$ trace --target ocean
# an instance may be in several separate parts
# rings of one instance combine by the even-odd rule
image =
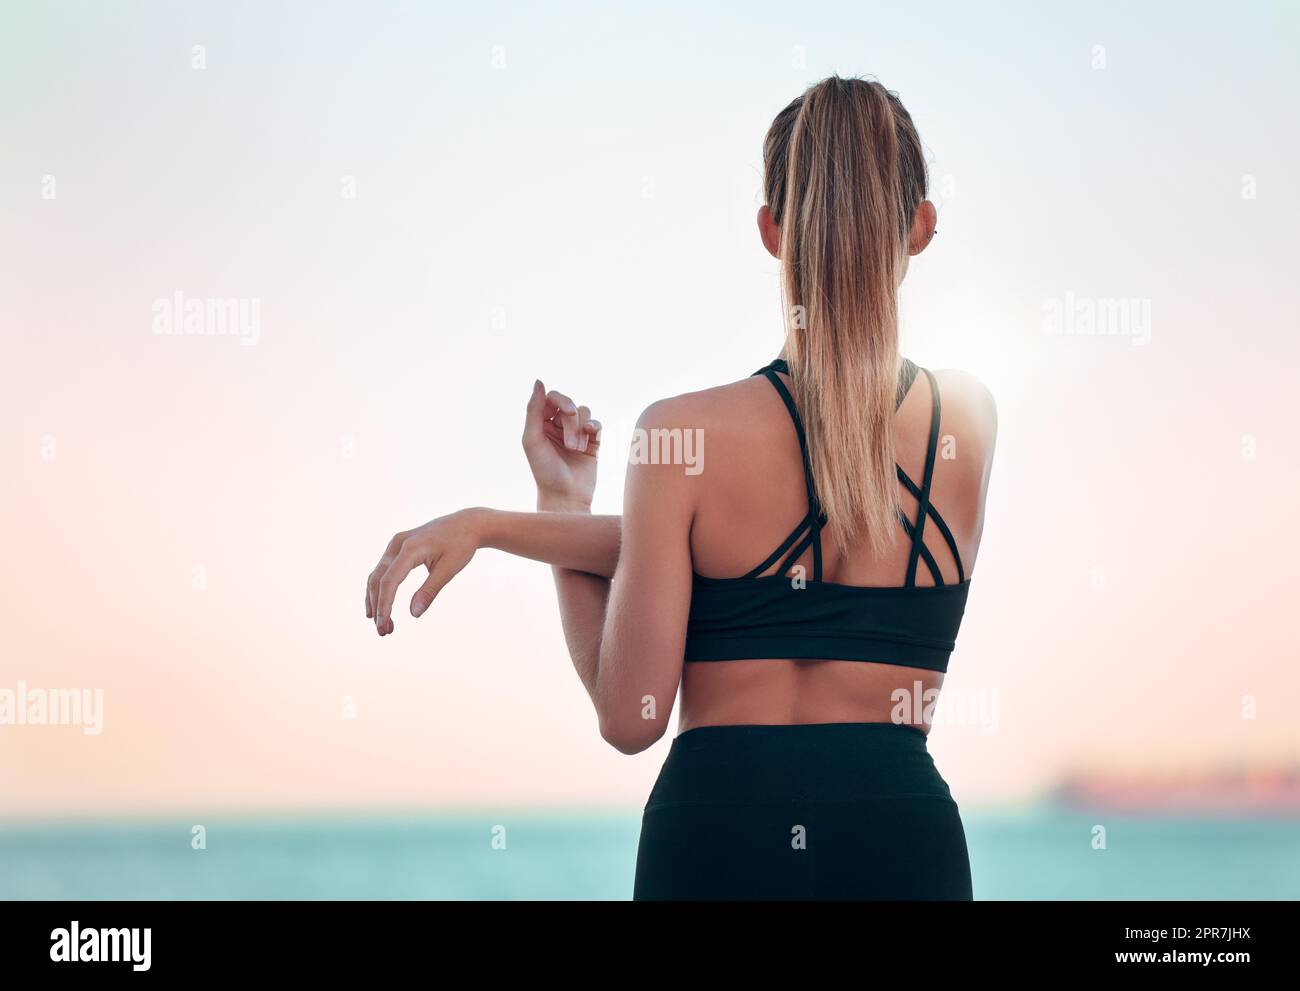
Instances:
[[[0,824],[0,899],[324,899],[621,900],[631,895],[639,821],[637,812],[552,811],[218,820],[204,823],[206,849],[193,850],[191,822],[156,820],[147,822]],[[1300,899],[1300,821],[1279,819],[1207,819],[1119,817],[1049,807],[1022,810],[964,812],[976,899]],[[1104,848],[1094,848],[1095,827],[1104,826]]]

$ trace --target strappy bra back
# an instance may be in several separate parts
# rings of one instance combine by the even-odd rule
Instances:
[[[927,377],[931,395],[931,420],[923,474],[919,486],[896,464],[898,480],[917,502],[915,521],[900,509],[899,521],[910,542],[904,586],[889,587],[848,585],[823,581],[822,533],[828,521],[817,500],[804,426],[792,396],[779,374],[790,374],[785,360],[778,359],[754,374],[766,377],[782,399],[793,422],[801,450],[808,510],[786,539],[759,565],[740,578],[718,579],[695,575],[686,639],[685,660],[691,662],[781,658],[865,661],[946,671],[965,608],[969,586],[954,535],[930,500],[938,447],[941,407],[938,386],[931,372],[905,359],[900,374],[896,407],[900,405],[920,372]],[[924,541],[927,522],[932,523],[948,547],[957,570],[957,584],[946,584],[936,558]],[[811,548],[811,576],[788,574]],[[923,562],[935,584],[917,585],[916,576]]]

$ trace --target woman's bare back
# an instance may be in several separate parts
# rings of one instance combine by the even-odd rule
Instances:
[[[697,479],[696,508],[690,539],[694,572],[708,578],[735,578],[750,571],[770,554],[808,511],[801,452],[793,423],[775,389],[761,376],[669,400],[679,422],[697,423],[704,439],[704,468]],[[942,684],[943,674],[925,669],[858,661],[759,659],[716,664],[684,664],[679,731],[705,725],[904,721],[924,728],[919,704],[900,706],[894,693],[901,688],[909,701]],[[968,579],[977,556],[996,429],[996,414],[991,396],[981,383],[965,373],[947,370],[935,373],[942,405],[931,501],[949,525]],[[823,542],[822,581],[840,584],[891,587],[904,585],[911,545],[900,523],[893,545],[885,555],[873,554],[862,538],[841,555],[830,540]],[[910,388],[894,419],[898,465],[913,479],[922,478],[931,423],[931,398],[928,378],[920,374]],[[946,583],[958,582],[957,563],[936,527],[929,527],[924,540]],[[900,508],[914,521],[918,501],[900,484]],[[811,549],[790,568],[791,577],[807,576],[811,568]],[[916,572],[916,584],[935,584],[924,566]]]

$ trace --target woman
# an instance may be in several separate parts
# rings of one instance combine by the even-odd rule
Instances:
[[[908,112],[880,83],[831,77],[810,88],[777,116],[764,143],[766,202],[757,215],[761,242],[782,264],[787,333],[782,357],[740,381],[654,403],[639,419],[638,440],[702,436],[707,443],[707,471],[655,456],[630,458],[622,517],[590,515],[600,432],[588,409],[535,383],[522,442],[538,485],[538,514],[469,509],[395,536],[367,585],[367,615],[386,636],[397,585],[419,564],[429,571],[410,608],[417,617],[481,546],[552,564],[567,646],[598,715],[602,738],[624,753],[640,752],[662,737],[681,683],[680,729],[644,811],[635,883],[635,898],[819,898],[970,899],[973,890],[959,811],[927,750],[928,714],[953,648],[979,543],[996,426],[990,394],[968,374],[922,370],[899,355],[896,298],[910,258],[924,250],[936,232],[922,149]]]

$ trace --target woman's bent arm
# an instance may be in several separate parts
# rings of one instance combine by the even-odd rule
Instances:
[[[395,631],[391,613],[398,585],[420,564],[429,575],[411,599],[410,615],[420,617],[448,582],[466,566],[480,547],[491,547],[553,565],[565,638],[576,670],[595,707],[604,739],[625,754],[643,750],[664,734],[679,685],[692,582],[689,536],[693,518],[693,483],[678,465],[629,461],[623,516],[591,516],[589,508],[599,433],[578,443],[583,462],[562,461],[571,476],[569,482],[539,487],[539,513],[513,513],[482,509],[463,510],[394,536],[367,582],[366,611],[382,637]],[[553,420],[541,420],[552,401],[535,385],[525,442],[539,484],[538,466],[554,470],[559,439]],[[640,429],[672,429],[699,420],[694,411],[669,400],[649,408],[638,423]],[[566,435],[564,451],[575,452],[574,441]],[[574,407],[580,425],[586,409]]]
[[[556,565],[554,572],[561,620],[573,664],[596,709],[603,738],[623,753],[636,753],[649,747],[666,731],[680,677],[692,573],[689,540],[693,511],[691,480],[679,466],[628,463],[624,517],[588,517],[584,500],[539,493],[539,514],[498,514],[487,523],[491,545]],[[680,412],[669,402],[648,409],[637,426],[679,426]]]
[[[597,567],[575,567],[572,561],[582,557],[571,552],[549,555],[543,559],[552,565],[562,629],[574,668],[599,715],[598,683],[601,645],[612,574],[617,563],[621,530],[621,517],[593,517],[583,503],[538,493],[538,517],[550,517],[548,524],[560,523],[569,533],[554,533],[556,537],[575,536],[584,521],[614,521],[612,557],[596,561]],[[582,541],[585,551],[610,551],[609,546],[602,546],[608,539],[608,524],[603,522],[599,528],[591,528],[590,538]],[[535,532],[558,529],[549,526],[539,528]]]

